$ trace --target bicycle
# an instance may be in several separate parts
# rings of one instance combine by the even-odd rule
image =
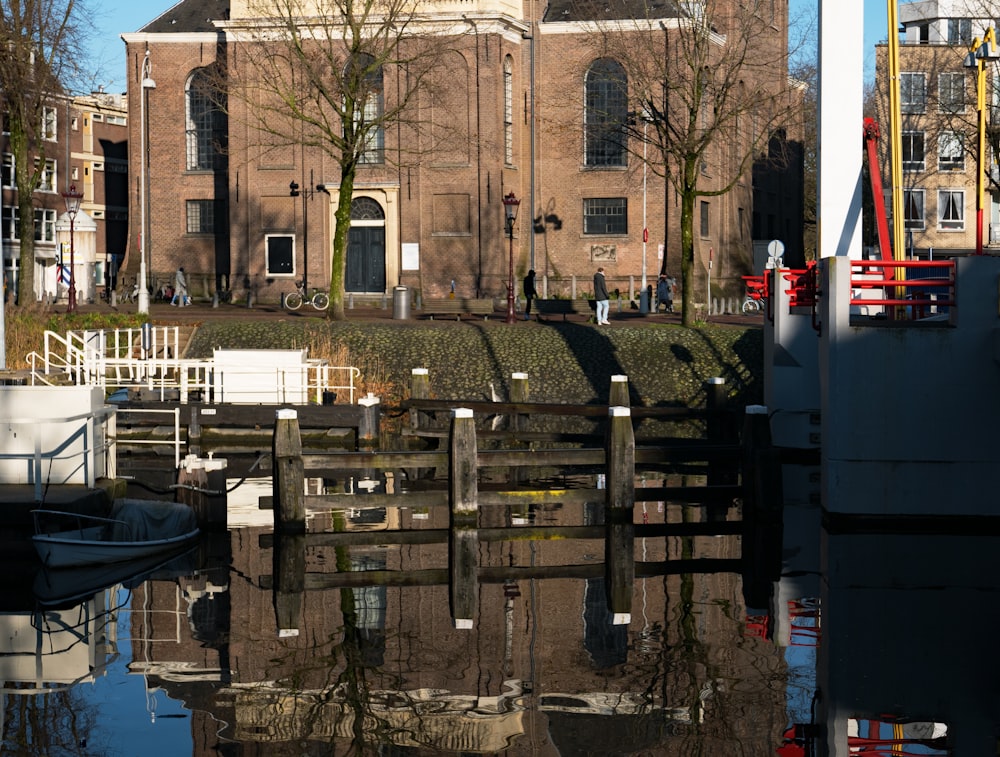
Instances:
[[[307,294],[302,281],[295,281],[296,291],[285,295],[284,304],[287,309],[293,311],[298,310],[303,304],[307,302],[313,306],[316,310],[326,310],[329,305],[329,297],[327,293],[313,287],[311,296]]]
[[[743,276],[746,288],[745,297],[741,308],[743,315],[750,315],[758,313],[764,310],[767,302],[767,294],[766,283],[763,277]]]

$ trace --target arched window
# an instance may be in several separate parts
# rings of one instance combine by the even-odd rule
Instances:
[[[213,142],[215,122],[217,111],[212,98],[208,74],[203,69],[193,73],[188,80],[186,91],[186,112],[185,117],[186,139],[186,170],[212,170],[215,150]]]
[[[587,71],[585,82],[585,111],[584,118],[585,162],[586,166],[626,166],[626,160],[627,80],[624,68],[615,60],[606,58],[596,60]]]
[[[382,68],[373,57],[367,54],[360,54],[345,66],[345,90],[358,103],[353,112],[353,127],[360,142],[358,146],[359,164],[380,164],[384,162],[384,127],[382,123],[384,95],[383,73]]]
[[[503,70],[504,114],[504,160],[507,165],[513,165],[513,64],[512,59],[509,55],[504,58]]]
[[[363,196],[353,198],[351,204],[351,221],[385,221],[385,214],[380,204],[372,198]]]

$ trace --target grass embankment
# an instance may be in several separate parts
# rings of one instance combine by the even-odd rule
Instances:
[[[309,356],[328,359],[332,364],[358,366],[362,372],[362,393],[371,392],[381,398],[383,407],[392,407],[408,395],[412,368],[428,368],[432,393],[436,398],[463,400],[490,399],[493,393],[506,400],[511,373],[527,372],[532,402],[606,403],[611,375],[627,375],[634,405],[703,407],[707,378],[724,377],[731,400],[739,405],[762,403],[762,335],[759,327],[711,325],[688,329],[673,325],[650,323],[603,329],[584,324],[518,324],[513,326],[497,322],[304,322],[279,320],[219,321],[204,323],[194,337],[188,357],[209,357],[214,349],[309,348]]]

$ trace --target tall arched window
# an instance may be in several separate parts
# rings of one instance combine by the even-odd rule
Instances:
[[[384,127],[382,123],[384,90],[382,67],[369,54],[360,54],[346,66],[344,74],[345,78],[345,91],[355,98],[360,105],[354,109],[354,128],[361,141],[359,152],[359,164],[380,164],[384,162]]]
[[[594,62],[587,71],[585,82],[585,111],[584,118],[585,164],[589,166],[626,166],[626,160],[627,78],[624,68],[614,59],[603,58]]]
[[[204,70],[194,71],[188,80],[186,91],[186,112],[185,117],[186,139],[186,170],[213,170],[214,149],[213,141],[215,120],[217,111],[213,102],[208,74]]]
[[[509,55],[505,57],[503,66],[504,118],[504,160],[507,165],[513,164],[513,64],[512,59]]]

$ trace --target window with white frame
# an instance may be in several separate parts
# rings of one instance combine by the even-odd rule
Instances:
[[[295,271],[294,265],[295,261],[295,238],[291,235],[279,234],[281,235],[265,235],[266,272],[267,276],[285,276],[294,275]]]
[[[5,188],[16,188],[16,183],[15,162],[14,155],[10,153],[4,153],[2,156],[2,167],[0,167],[0,184]]]
[[[56,211],[52,209],[39,209],[37,207],[34,211],[34,240],[40,242],[55,242]]]
[[[503,73],[504,97],[504,149],[505,163],[510,166],[513,162],[513,66],[512,59],[509,55],[504,58]]]
[[[594,62],[586,72],[584,85],[585,95],[584,130],[585,154],[585,165],[595,167],[626,166],[626,125],[628,116],[627,95],[627,78],[624,67],[614,59],[603,58]]]
[[[972,18],[953,18],[948,20],[948,44],[955,45],[970,45],[972,42]]]
[[[926,112],[926,77],[924,73],[906,72],[900,74],[900,99],[902,112],[909,114],[920,114]]]
[[[938,227],[942,230],[952,230],[959,231],[965,229],[964,210],[964,190],[958,189],[943,189],[938,191]]]
[[[904,228],[908,230],[923,230],[925,227],[925,215],[924,190],[913,189],[911,190],[904,190],[903,200]]]
[[[56,184],[56,169],[57,165],[55,159],[46,159],[41,167],[38,188],[39,191],[55,192]],[[40,166],[36,158],[35,165],[36,169]]]
[[[627,198],[591,198],[584,200],[584,234],[606,235],[610,234],[621,235],[627,233]]]
[[[44,139],[52,141],[57,140],[57,112],[55,108],[51,107],[43,107],[42,116],[42,134]]]
[[[19,209],[15,206],[4,205],[0,214],[0,237],[5,240],[15,241],[19,240]]]
[[[966,112],[966,76],[964,72],[941,72],[938,77],[938,108],[940,112],[956,114]]]
[[[901,141],[902,170],[908,172],[916,172],[925,170],[925,137],[923,131],[907,131],[902,133]]]
[[[965,153],[960,136],[953,132],[942,132],[938,138],[938,168],[942,171],[960,171],[965,169]]]
[[[384,84],[382,67],[373,56],[366,54],[359,54],[344,69],[345,85],[348,91],[354,93],[362,106],[355,108],[353,123],[355,134],[360,138],[357,145],[358,162],[362,164],[384,164],[384,126],[382,121],[384,114]]]
[[[203,70],[194,72],[188,80],[186,94],[185,134],[186,140],[186,169],[190,171],[206,171],[213,169],[214,151],[214,129],[217,113],[211,94],[209,74]]]

